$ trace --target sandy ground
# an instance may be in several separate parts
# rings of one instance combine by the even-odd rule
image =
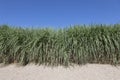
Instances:
[[[89,64],[81,66],[77,66],[66,68],[61,66],[55,67],[49,67],[41,66],[30,64],[24,67],[21,66],[19,67],[15,65],[10,65],[2,67],[0,63],[1,68],[0,66],[0,80],[120,80],[120,66],[115,67],[110,65],[93,64]]]

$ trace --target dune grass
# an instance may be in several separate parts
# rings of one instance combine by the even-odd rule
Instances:
[[[0,63],[10,64],[11,63],[19,63],[25,65],[29,63],[41,64],[58,65],[64,65],[77,64],[95,63],[108,64],[113,64],[115,65],[120,64],[120,26],[119,24],[111,25],[104,25],[100,24],[102,25],[80,26],[75,26],[63,29],[55,30],[47,28],[43,29],[27,29],[8,27],[10,26],[4,25],[0,26]]]

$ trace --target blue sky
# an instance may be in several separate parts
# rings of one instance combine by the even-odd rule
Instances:
[[[109,24],[120,23],[120,0],[0,0],[0,24],[6,24],[16,26],[32,27],[30,26],[36,27],[40,26],[41,27],[65,27],[70,25],[87,24]]]

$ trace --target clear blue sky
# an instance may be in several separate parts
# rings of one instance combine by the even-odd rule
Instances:
[[[70,25],[87,24],[109,24],[120,23],[120,0],[0,0],[0,24],[7,24],[17,26],[35,26],[52,27],[65,27]]]

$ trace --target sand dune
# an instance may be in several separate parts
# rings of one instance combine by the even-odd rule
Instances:
[[[22,66],[19,67],[15,65],[10,65],[2,67],[0,67],[0,80],[120,80],[120,66],[115,67],[110,65],[94,64],[89,64],[81,66],[77,66],[66,68],[61,66],[55,67],[49,67],[34,65],[32,64],[30,64],[24,67]]]

